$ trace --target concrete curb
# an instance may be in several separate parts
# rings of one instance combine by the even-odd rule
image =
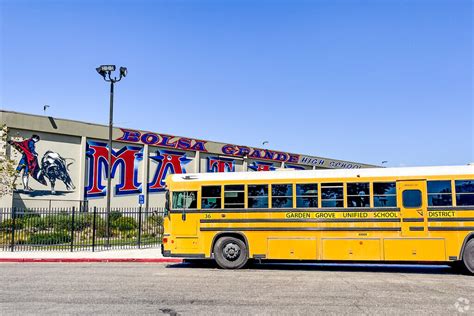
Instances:
[[[119,263],[128,262],[151,263],[182,263],[184,259],[172,258],[0,258],[0,263],[64,263],[94,263],[98,262],[105,263]]]

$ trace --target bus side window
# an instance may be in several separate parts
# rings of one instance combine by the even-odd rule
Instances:
[[[245,206],[245,198],[244,185],[225,185],[224,188],[224,208],[244,208]]]
[[[318,206],[318,184],[316,183],[310,184],[312,183],[307,183],[309,184],[296,184],[296,203],[297,203],[296,207],[299,208],[303,207],[305,208],[309,207],[310,208],[317,208]]]
[[[274,184],[270,187],[272,187],[272,208],[292,208],[293,206],[293,186],[290,184]]]
[[[197,207],[197,191],[181,191],[177,192],[173,192],[172,203],[172,208],[175,209],[196,209]]]
[[[403,207],[406,208],[418,208],[422,206],[422,195],[420,190],[416,189],[417,190],[407,190],[403,191],[402,195]]]
[[[451,180],[442,180],[440,181],[427,181],[428,201],[428,206],[452,206],[452,197]]]
[[[343,183],[321,183],[321,196],[322,200],[321,202],[323,208],[337,207],[343,207]]]
[[[173,192],[172,195],[172,208],[175,209],[181,209],[183,208],[184,196],[185,193],[183,192]]]
[[[347,183],[347,207],[370,207],[370,200],[369,183]]]
[[[248,185],[248,207],[251,208],[268,208],[268,185]]]
[[[396,182],[374,182],[373,186],[374,190],[373,196],[374,202],[374,207],[397,207],[396,188]]]
[[[474,206],[474,180],[457,180],[455,181],[456,193],[456,198],[457,206]]]
[[[221,208],[221,186],[204,186],[202,187],[202,191],[201,208],[204,209],[210,209]]]

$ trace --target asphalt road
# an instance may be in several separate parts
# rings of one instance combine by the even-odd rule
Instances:
[[[452,314],[474,315],[474,276],[457,275],[448,267],[353,266],[343,265],[256,265],[249,269],[233,271],[198,267],[188,264],[96,263],[85,264],[73,263],[0,263],[0,315],[23,314],[83,314],[88,313],[111,314],[167,314],[171,315],[220,314],[348,314],[352,315],[407,314]],[[469,310],[458,313],[454,305],[459,298],[466,298],[470,301]],[[462,308],[467,304],[461,300],[458,305]]]

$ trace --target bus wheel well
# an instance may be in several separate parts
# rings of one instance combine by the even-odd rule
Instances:
[[[461,247],[461,249],[459,258],[461,261],[463,257],[463,253],[466,245],[471,239],[474,239],[474,232],[472,232],[466,236]]]
[[[214,251],[215,242],[216,244],[217,240],[223,237],[233,237],[238,239],[245,243],[248,249],[249,246],[248,241],[246,237],[243,233],[237,232],[222,232],[220,233],[215,235],[212,242],[211,253],[212,255]]]

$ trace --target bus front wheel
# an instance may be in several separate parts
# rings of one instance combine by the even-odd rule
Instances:
[[[219,238],[215,244],[214,249],[214,257],[217,263],[221,268],[226,269],[238,269],[242,267],[247,263],[248,257],[247,245],[241,240],[237,238],[228,236]]]
[[[466,269],[469,273],[474,274],[474,239],[470,239],[465,246],[463,253],[463,262]]]

